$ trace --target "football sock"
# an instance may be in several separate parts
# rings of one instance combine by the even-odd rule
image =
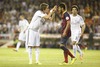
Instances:
[[[28,53],[29,57],[29,61],[32,61],[32,47],[27,48],[29,49]]]
[[[81,57],[83,53],[82,52],[79,46],[77,44],[77,50],[80,54]]]
[[[64,55],[65,61],[64,62],[68,63],[68,55],[64,50]]]
[[[17,50],[18,50],[21,44],[20,40],[17,44],[16,49]]]
[[[65,46],[61,46],[61,49],[65,51],[71,58],[75,58],[72,54]]]
[[[68,54],[71,58],[75,58],[75,57],[68,49]]]
[[[28,46],[25,42],[25,46],[27,52],[28,50]]]
[[[73,52],[75,57],[76,57],[77,47],[76,45],[73,45]]]
[[[39,62],[39,48],[35,48],[35,52],[36,62]]]
[[[61,46],[61,48],[64,52],[63,51],[65,61],[64,62],[68,63],[68,55],[67,48],[65,46]]]

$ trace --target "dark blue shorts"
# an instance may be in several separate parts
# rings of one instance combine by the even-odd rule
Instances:
[[[66,37],[61,37],[60,44],[66,45],[69,38],[70,37],[64,36]]]

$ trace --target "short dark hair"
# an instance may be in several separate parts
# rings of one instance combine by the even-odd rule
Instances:
[[[78,9],[77,10],[78,12],[79,8],[77,5],[73,5],[71,9],[72,10],[74,8]]]
[[[60,3],[59,6],[60,7],[64,9],[65,10],[67,6],[66,5],[65,3]]]
[[[49,5],[45,3],[41,3],[43,4],[40,4],[40,10],[42,10],[42,11],[46,9]]]

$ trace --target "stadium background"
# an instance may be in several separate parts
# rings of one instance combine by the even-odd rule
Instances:
[[[47,3],[51,6],[50,7],[51,9],[54,5],[58,5],[61,2],[65,2],[68,6],[67,8],[69,13],[71,13],[70,9],[73,4],[77,4],[78,5],[80,9],[79,10],[79,14],[84,18],[86,25],[85,34],[84,32],[83,40],[82,44],[88,47],[88,49],[100,49],[100,0],[0,0],[0,47],[1,47],[6,43],[11,42],[11,41],[16,39],[19,32],[17,31],[18,27],[18,23],[19,19],[18,16],[20,13],[24,13],[27,20],[30,22],[32,17],[33,16],[35,11],[39,8],[40,3],[46,2]],[[56,48],[60,47],[57,45],[59,42],[60,34],[59,36],[60,22],[61,22],[59,17],[55,12],[54,21],[53,19],[52,23],[47,22],[44,26],[44,28],[41,28],[42,33],[41,36],[41,47],[48,48]],[[6,46],[8,47],[12,47],[16,45],[9,45],[11,46]],[[69,42],[69,46],[71,49],[70,40]],[[23,48],[23,45],[22,46]]]

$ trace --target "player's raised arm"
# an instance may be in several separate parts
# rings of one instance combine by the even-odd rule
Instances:
[[[58,6],[54,6],[47,15],[43,16],[44,19],[50,19],[51,15],[56,11],[57,7]]]

